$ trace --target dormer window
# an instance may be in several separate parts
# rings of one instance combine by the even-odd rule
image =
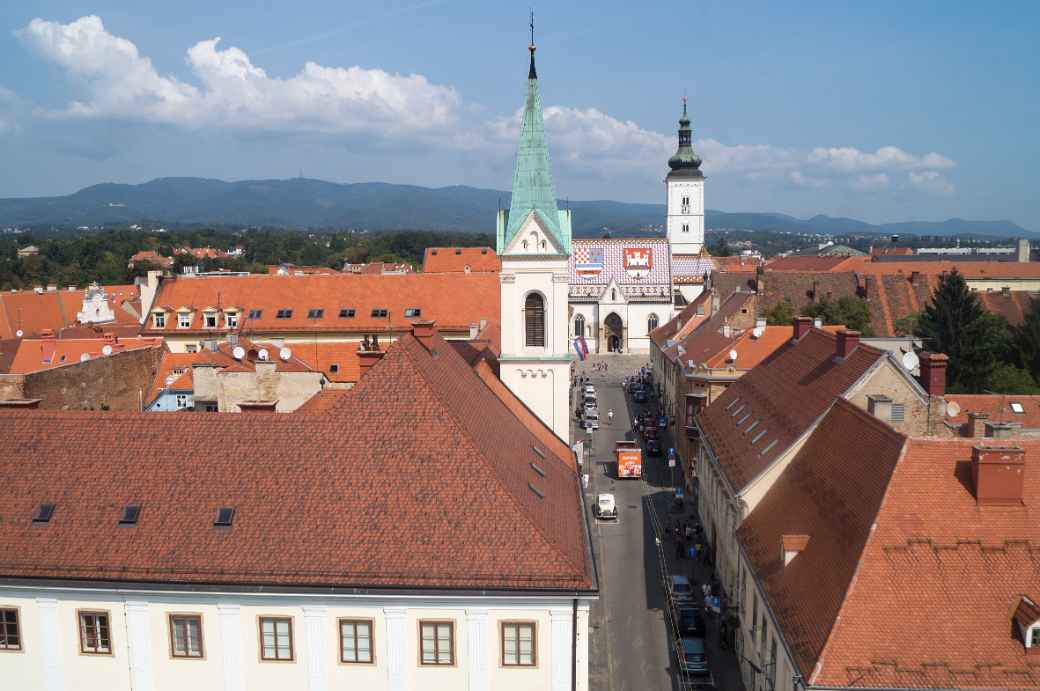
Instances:
[[[227,328],[238,328],[238,312],[225,312],[225,322]]]
[[[208,311],[204,313],[204,327],[210,329],[217,328],[217,313]]]
[[[1018,629],[1027,652],[1031,654],[1040,655],[1040,607],[1032,599],[1023,595],[1020,599],[1018,606],[1014,612],[1013,619]]]
[[[164,329],[166,326],[166,316],[164,312],[157,312],[153,314],[153,328],[158,329]]]
[[[190,328],[192,323],[192,316],[190,312],[182,312],[178,314],[178,328],[185,329]]]

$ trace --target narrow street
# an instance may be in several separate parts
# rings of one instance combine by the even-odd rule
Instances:
[[[643,479],[617,479],[613,451],[616,440],[631,439],[632,419],[647,406],[633,404],[622,388],[622,378],[637,373],[648,361],[648,355],[593,356],[578,365],[577,374],[588,376],[596,388],[602,425],[592,436],[592,450],[584,470],[590,477],[586,497],[590,507],[599,493],[614,493],[618,514],[617,521],[596,521],[592,528],[600,572],[600,596],[591,613],[590,664],[590,691],[680,690],[680,686],[665,613],[666,595],[649,511],[652,507],[662,525],[668,526],[679,520],[694,520],[694,502],[687,500],[683,514],[674,513],[673,486],[682,484],[679,467],[673,473],[667,466],[666,450],[674,445],[668,432],[662,438],[664,454],[652,458],[643,453]],[[716,620],[705,616],[708,633],[706,642],[716,689],[739,691],[743,688],[734,654],[720,650]],[[699,593],[699,584],[711,579],[707,568],[688,559],[675,560],[673,540],[662,539],[669,573],[688,575]],[[571,438],[589,443],[589,435],[573,421]],[[594,363],[607,363],[607,372],[593,370]],[[607,422],[610,409],[615,413],[613,424]]]

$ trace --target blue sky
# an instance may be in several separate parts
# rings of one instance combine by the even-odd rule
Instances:
[[[827,3],[629,2],[603,1],[535,4],[539,71],[559,197],[660,202],[683,91],[689,96],[696,148],[705,160],[708,208],[851,216],[871,221],[947,218],[1010,219],[1040,231],[1040,196],[1034,191],[1039,145],[1040,4],[919,2]],[[63,194],[100,181],[142,182],[156,177],[186,175],[230,179],[288,177],[299,175],[345,182],[375,180],[437,186],[463,184],[501,189],[509,187],[526,70],[527,4],[461,0],[407,0],[265,3],[233,1],[163,3],[57,1],[4,3],[0,14],[0,196]]]

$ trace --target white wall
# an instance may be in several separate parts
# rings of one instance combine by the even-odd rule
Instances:
[[[704,243],[704,180],[692,180],[679,178],[667,182],[667,232],[672,254],[698,254]],[[683,196],[689,197],[689,208],[684,210],[681,205]],[[683,232],[683,225],[689,225],[689,232]]]
[[[382,690],[557,691],[570,689],[573,611],[568,598],[452,598],[158,593],[0,587],[0,607],[18,607],[23,643],[22,651],[0,651],[0,675],[7,688],[23,691],[125,691],[179,691],[185,689],[240,691],[294,690],[329,691],[348,688]],[[452,666],[434,667],[419,665],[419,622],[424,619],[454,621],[456,659]],[[501,623],[505,621],[534,621],[537,653],[535,667],[504,667],[501,663]],[[260,661],[259,616],[289,616],[293,623],[294,660],[276,662]],[[351,664],[339,662],[339,618],[373,620],[373,664]],[[171,658],[168,615],[188,612],[202,617],[204,657]],[[86,609],[110,612],[112,655],[86,655],[79,652],[77,611]],[[578,613],[578,690],[587,690],[588,601],[581,601]]]

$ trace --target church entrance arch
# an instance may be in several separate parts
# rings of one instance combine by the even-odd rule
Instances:
[[[624,327],[621,319],[616,313],[612,312],[606,318],[604,322],[604,332],[606,336],[606,346],[607,352],[615,353],[619,353],[623,352],[624,340]]]

